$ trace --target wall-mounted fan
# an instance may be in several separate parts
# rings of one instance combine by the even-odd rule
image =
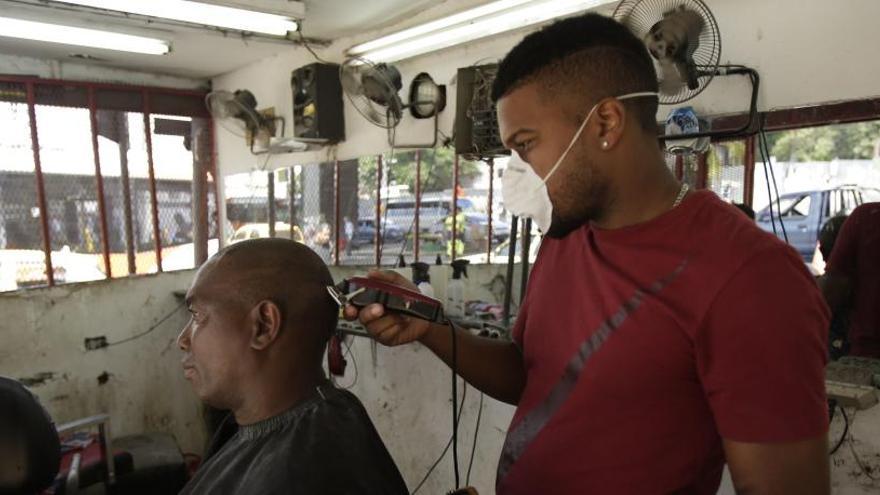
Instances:
[[[288,139],[276,137],[276,133],[279,129],[278,123],[280,122],[280,133],[283,137],[285,130],[285,121],[283,117],[266,115],[257,110],[257,100],[251,91],[239,89],[233,92],[222,90],[213,91],[206,96],[206,105],[213,118],[222,126],[230,132],[247,140],[250,150],[254,154],[273,154],[297,151],[304,151],[309,148],[307,144]]]
[[[757,122],[757,94],[759,86],[759,75],[755,70],[741,65],[720,65],[721,37],[718,25],[712,13],[702,0],[622,0],[615,9],[613,17],[643,41],[655,65],[660,93],[659,104],[679,104],[694,98],[704,90],[716,76],[741,75],[748,76],[752,88],[748,122],[736,129],[719,131],[701,130],[696,133],[660,135],[660,140],[711,137],[727,137],[738,136],[752,132]]]
[[[654,62],[658,74],[661,104],[677,104],[693,98],[703,91],[717,73],[721,51],[721,38],[717,23],[711,12],[701,0],[622,0],[612,16],[626,26],[639,38],[643,40]]]
[[[446,102],[445,86],[437,85],[427,73],[421,73],[414,78],[410,88],[409,100],[405,103],[398,94],[402,87],[401,74],[395,66],[383,63],[375,63],[359,57],[351,57],[340,65],[340,80],[344,93],[355,108],[364,118],[373,124],[387,130],[389,142],[392,147],[410,148],[431,147],[436,146],[438,122],[438,114],[445,108]],[[409,109],[413,117],[421,119],[434,118],[433,142],[429,143],[412,145],[396,143],[396,128],[403,118],[405,109]]]

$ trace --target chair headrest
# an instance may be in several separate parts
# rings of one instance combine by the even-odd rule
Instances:
[[[4,461],[0,467],[0,494],[9,493],[21,493],[28,494],[40,492],[51,485],[58,473],[60,462],[60,444],[58,434],[50,416],[34,394],[18,381],[10,378],[0,376],[0,456],[4,457]]]

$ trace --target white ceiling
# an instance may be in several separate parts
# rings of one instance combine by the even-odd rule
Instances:
[[[91,13],[80,13],[12,0],[0,0],[0,10],[4,15],[48,22],[55,22],[162,38],[172,40],[172,53],[162,56],[139,55],[120,52],[6,38],[0,37],[0,53],[44,59],[72,61],[71,54],[87,55],[98,60],[80,61],[84,63],[193,78],[206,79],[225,73],[281,52],[290,42],[258,40],[244,40],[203,30],[165,25],[149,25],[141,20],[128,20]],[[442,3],[437,0],[303,0],[307,8],[302,31],[307,37],[330,40],[385,28],[408,18],[430,6]]]

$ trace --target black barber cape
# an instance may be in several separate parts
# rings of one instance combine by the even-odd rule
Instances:
[[[408,494],[407,488],[395,464],[359,400],[349,392],[324,385],[315,396],[279,415],[251,425],[236,426],[231,416],[224,422],[214,439],[203,464],[180,495],[234,495],[317,494],[338,495],[361,494]]]

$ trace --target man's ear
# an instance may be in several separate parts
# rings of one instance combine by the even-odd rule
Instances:
[[[250,342],[250,348],[258,350],[263,350],[267,348],[276,340],[280,333],[282,324],[282,314],[280,309],[277,304],[269,300],[261,300],[254,308],[252,313],[253,319],[252,332]]]
[[[615,99],[609,99],[600,103],[596,111],[595,119],[599,129],[598,137],[601,149],[606,150],[613,149],[622,137],[625,128],[626,116],[626,108],[623,103]]]

